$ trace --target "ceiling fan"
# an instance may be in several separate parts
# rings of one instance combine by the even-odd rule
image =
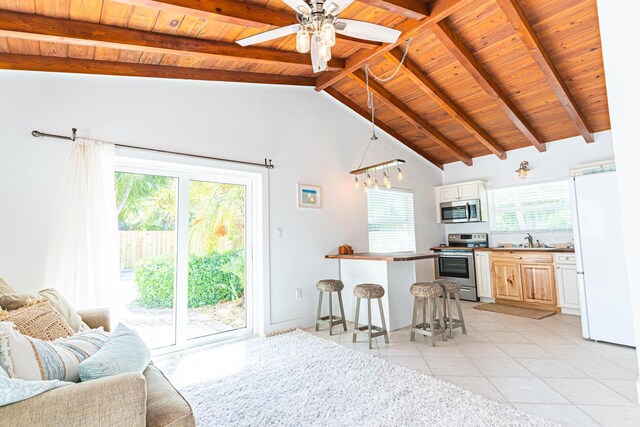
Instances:
[[[296,11],[296,16],[299,23],[274,29],[241,39],[236,42],[242,46],[247,46],[291,35],[296,33],[296,50],[301,53],[311,52],[312,67],[315,73],[328,70],[327,64],[331,57],[331,49],[336,43],[336,33],[351,37],[386,43],[394,43],[400,35],[400,31],[379,25],[357,20],[339,18],[339,14],[355,0],[283,0],[283,2]]]

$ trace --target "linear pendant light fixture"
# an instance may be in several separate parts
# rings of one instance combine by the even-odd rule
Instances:
[[[358,176],[362,174],[365,191],[366,193],[372,185],[375,190],[379,189],[378,176],[378,172],[381,171],[383,180],[382,184],[387,188],[391,188],[391,180],[389,174],[389,169],[397,169],[397,178],[399,181],[403,179],[403,174],[400,166],[404,164],[406,160],[398,159],[395,159],[357,169],[350,172],[351,175],[355,175],[355,187],[359,189],[360,183]],[[372,173],[375,179],[372,181]]]
[[[369,87],[369,76],[381,82],[387,82],[391,80],[395,77],[402,66],[408,53],[411,39],[408,39],[405,51],[403,56],[395,71],[389,77],[381,78],[375,75],[371,70],[368,64],[365,67],[366,82],[367,104],[371,111],[371,116],[372,134],[359,166],[357,169],[350,171],[350,175],[355,175],[354,183],[356,189],[360,187],[360,181],[358,177],[362,174],[364,189],[367,193],[372,186],[375,190],[379,190],[378,172],[381,172],[382,183],[387,189],[391,188],[391,183],[390,170],[397,169],[397,173],[396,177],[400,182],[404,177],[400,166],[405,164],[405,160],[398,158],[393,158],[387,161],[363,167],[362,165],[372,143],[376,142],[378,138],[375,132],[375,112],[374,97]],[[383,144],[381,145],[391,154],[388,148]]]

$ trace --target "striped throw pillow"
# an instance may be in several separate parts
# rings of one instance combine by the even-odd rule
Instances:
[[[66,338],[61,338],[54,341],[45,341],[24,335],[16,330],[12,322],[0,322],[0,366],[8,373],[10,377],[33,381],[48,380],[56,380],[72,382],[79,382],[79,367],[80,363],[98,351],[108,339],[110,335],[101,328],[78,333]]]

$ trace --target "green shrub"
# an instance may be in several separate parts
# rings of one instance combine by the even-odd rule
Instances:
[[[192,308],[210,305],[239,298],[244,295],[244,260],[242,252],[226,252],[212,254],[205,256],[190,256],[189,260],[188,285],[188,307]],[[172,257],[164,257],[148,258],[137,262],[135,266],[135,281],[140,295],[139,304],[146,308],[173,308],[174,294],[174,261]]]

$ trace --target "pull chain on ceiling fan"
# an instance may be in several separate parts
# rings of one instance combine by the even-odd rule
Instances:
[[[263,32],[237,41],[242,46],[247,46],[272,40],[291,35],[296,33],[296,48],[298,52],[303,53],[311,52],[312,67],[315,73],[328,70],[327,64],[331,57],[331,48],[336,44],[336,33],[355,38],[385,43],[395,43],[401,33],[400,31],[379,25],[357,20],[339,18],[339,14],[355,0],[284,0],[282,1],[294,10],[299,23]]]

